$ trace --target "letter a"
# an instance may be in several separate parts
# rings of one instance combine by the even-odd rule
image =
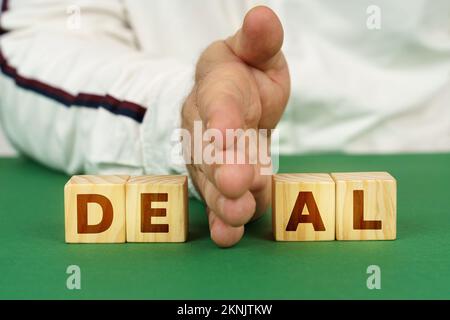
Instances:
[[[296,231],[299,223],[312,223],[315,231],[326,231],[318,208],[312,192],[299,192],[292,212],[287,226],[285,231]],[[306,204],[309,214],[307,215],[301,214]]]

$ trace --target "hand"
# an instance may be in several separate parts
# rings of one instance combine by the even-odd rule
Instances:
[[[263,6],[251,9],[245,17],[242,28],[234,35],[225,40],[212,43],[203,53],[199,59],[196,70],[195,85],[183,106],[182,115],[182,127],[191,131],[193,137],[194,121],[201,121],[204,129],[218,129],[225,136],[225,129],[273,129],[279,121],[286,106],[290,91],[290,81],[288,67],[281,49],[283,38],[283,31],[281,23],[273,11]],[[225,247],[232,246],[240,240],[243,234],[245,224],[265,211],[271,200],[271,175],[261,175],[258,164],[201,164],[189,164],[188,168],[194,184],[206,203],[211,237],[218,246]],[[226,141],[220,151],[224,153],[229,152]]]

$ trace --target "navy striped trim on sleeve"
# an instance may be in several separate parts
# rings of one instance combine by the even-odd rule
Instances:
[[[93,94],[81,93],[73,95],[61,89],[49,85],[34,79],[24,77],[18,74],[17,69],[9,65],[7,59],[6,59],[0,49],[0,70],[4,75],[13,79],[17,86],[23,89],[35,92],[36,93],[58,102],[67,107],[103,108],[114,114],[128,117],[140,123],[142,123],[144,116],[146,112],[146,108],[134,103],[126,101],[121,101],[109,95],[102,96]],[[3,0],[0,10],[0,14],[5,12],[8,10],[9,6],[8,0]],[[0,35],[7,32],[6,30],[2,30],[0,25]]]
[[[8,7],[8,1],[6,0],[4,0],[2,1],[1,12],[3,12],[7,11]]]
[[[3,13],[7,11],[8,9],[8,2],[7,0],[3,0],[1,4],[0,13],[0,36],[5,33],[8,32],[2,28],[1,21],[1,13]]]
[[[121,101],[109,95],[102,96],[93,94],[81,93],[73,95],[61,89],[49,85],[37,80],[24,77],[18,74],[17,69],[9,65],[8,62],[0,50],[0,71],[6,76],[14,80],[17,86],[23,89],[35,92],[36,93],[58,102],[67,107],[103,108],[114,114],[128,117],[142,124],[142,122],[146,112],[146,108],[134,103],[127,101]]]

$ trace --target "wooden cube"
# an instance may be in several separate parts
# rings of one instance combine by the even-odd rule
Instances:
[[[396,181],[388,172],[354,172],[350,173],[332,173],[332,176],[336,183],[336,236],[337,240],[392,240],[396,238]]]
[[[127,242],[186,242],[188,233],[188,205],[187,176],[180,176],[172,175],[170,176],[143,176],[130,178],[126,187],[127,202],[126,206],[127,210],[126,218],[127,224]]]
[[[272,207],[273,229],[275,240],[280,241],[306,241],[329,240],[335,240],[335,183],[329,174],[316,173],[314,174],[278,174],[273,176],[272,181]]]
[[[83,176],[74,176],[69,180],[65,186],[65,237],[67,243],[125,243],[125,185],[129,176],[99,176],[85,175]]]

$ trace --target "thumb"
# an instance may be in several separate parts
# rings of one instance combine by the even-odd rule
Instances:
[[[233,36],[225,40],[234,53],[238,57],[248,64],[263,71],[275,68],[280,64],[281,48],[283,41],[283,29],[280,21],[274,12],[270,8],[263,6],[257,6],[249,11],[245,16],[242,28]]]

